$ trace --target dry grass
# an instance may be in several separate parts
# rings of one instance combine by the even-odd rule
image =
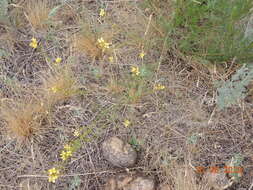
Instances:
[[[46,119],[49,115],[52,108],[55,104],[77,94],[78,93],[78,89],[76,81],[69,67],[56,67],[55,72],[51,72],[44,75],[43,84],[41,87],[33,89],[33,92],[28,92],[26,96],[28,100],[12,100],[11,103],[3,101],[1,108],[1,116],[6,123],[6,128],[9,135],[16,138],[22,142],[30,139],[34,135],[38,135],[42,130],[41,126],[41,122]]]
[[[111,79],[106,87],[106,89],[109,93],[117,95],[115,94],[119,94],[122,93],[125,89],[117,80],[113,79]]]
[[[193,169],[188,166],[190,165],[175,164],[171,169],[170,173],[171,175],[173,185],[173,189],[176,190],[209,190],[212,188],[208,187],[208,186],[207,182],[198,180],[196,177],[196,174]]]
[[[91,57],[92,58],[96,59],[101,58],[102,54],[101,48],[100,50],[96,44],[97,44],[97,40],[93,34],[88,34],[84,32],[78,34],[74,37],[72,47],[73,45],[74,50],[75,50],[80,53],[83,53]]]
[[[51,107],[57,103],[57,102],[62,101],[75,95],[79,92],[78,90],[78,86],[77,81],[72,71],[70,66],[66,66],[60,67],[56,66],[54,70],[45,73],[42,78],[43,83],[41,88],[40,91],[43,101],[43,103],[48,106],[46,107]]]
[[[6,128],[8,133],[10,137],[15,137],[18,141],[23,142],[29,140],[33,135],[38,134],[41,130],[41,123],[44,118],[45,117],[47,112],[45,108],[41,105],[34,101],[30,102],[26,102],[23,100],[21,101],[12,103],[12,104],[3,103],[1,106],[1,117],[5,120],[6,124]]]
[[[34,29],[46,29],[48,25],[49,18],[49,14],[51,9],[50,1],[46,0],[28,0],[26,4],[25,9],[26,17],[29,22]]]
[[[11,52],[14,48],[15,42],[17,41],[16,34],[12,31],[9,29],[7,29],[6,32],[1,35],[0,36],[0,40],[2,41],[5,48],[6,49]]]
[[[64,1],[56,15],[57,22],[61,23],[61,27],[51,27],[50,32],[34,33],[48,27],[48,16],[52,2],[57,7],[62,1],[31,0],[27,2],[25,11],[28,22],[17,24],[18,30],[14,36],[7,34],[6,30],[0,30],[2,42],[0,49],[10,49],[11,57],[0,57],[0,76],[7,80],[0,81],[1,106],[0,125],[0,168],[0,188],[23,185],[23,189],[32,189],[32,183],[38,189],[69,189],[77,175],[81,183],[75,188],[101,190],[108,177],[118,172],[117,168],[113,168],[103,157],[100,151],[100,143],[111,136],[117,135],[138,150],[138,163],[131,170],[154,176],[159,183],[167,183],[175,190],[209,190],[205,183],[185,164],[186,152],[192,153],[192,166],[209,166],[214,159],[219,165],[230,159],[233,153],[238,152],[252,158],[252,117],[250,104],[245,104],[245,111],[238,108],[224,112],[218,112],[215,107],[215,90],[212,86],[213,80],[222,78],[223,73],[209,74],[208,69],[189,58],[184,58],[176,49],[170,52],[163,46],[165,34],[163,28],[158,23],[157,17],[167,15],[168,1],[150,0],[154,9],[142,9],[138,2],[126,1]],[[72,140],[78,140],[81,149],[76,151],[61,169],[61,175],[55,184],[49,183],[44,173],[50,168],[59,166],[61,153],[64,144],[72,142]],[[21,150],[17,151],[14,142],[5,137],[7,132],[11,136],[24,141],[39,135],[41,141],[34,141]],[[83,141],[72,134],[75,129],[85,133],[87,129],[92,130],[91,141]],[[97,43],[102,36],[106,42],[112,43],[107,51],[102,52]],[[31,36],[37,37],[41,48],[33,49],[29,47]],[[232,190],[241,187],[248,189],[248,183],[252,180],[249,174],[242,183]],[[131,66],[139,67],[141,72],[139,76],[131,74]],[[161,84],[166,87],[162,90],[153,90],[154,84]],[[105,8],[106,16],[102,18],[98,15],[100,8]],[[62,58],[61,62],[57,64],[50,62],[56,57]],[[253,163],[248,159],[246,163],[250,170]],[[131,124],[124,127],[124,120],[129,120]],[[139,55],[143,50],[145,54],[142,60]],[[109,56],[113,56],[114,62],[109,62]],[[181,164],[170,165],[174,161]],[[26,175],[21,177],[16,175]]]
[[[55,14],[55,18],[59,21],[61,21],[63,25],[73,25],[77,24],[80,19],[80,18],[77,11],[76,11],[74,7],[73,7],[68,4],[61,6],[60,10]]]

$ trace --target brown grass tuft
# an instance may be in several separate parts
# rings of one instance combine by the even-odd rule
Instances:
[[[42,95],[44,103],[49,107],[51,107],[58,102],[66,99],[77,94],[78,90],[77,81],[69,66],[65,66],[64,68],[57,68],[49,73],[45,74],[42,80],[43,80],[43,84],[41,90]]]
[[[15,97],[15,101],[10,101],[6,102],[4,98],[2,100],[0,114],[1,112],[1,117],[5,122],[7,131],[10,136],[15,138],[22,142],[30,139],[34,135],[39,134],[42,128],[41,122],[46,119],[50,116],[50,109],[57,103],[76,94],[78,91],[77,83],[71,70],[69,67],[57,67],[54,71],[46,75],[43,80],[43,84],[40,88],[36,88],[31,92],[26,93],[27,100],[23,99],[17,100]],[[28,101],[28,98],[33,99]]]
[[[5,103],[4,102],[1,106],[1,115],[4,120],[5,120],[6,124],[7,131],[10,136],[15,138],[20,141],[24,141],[29,140],[32,135],[37,134],[40,130],[40,124],[42,121],[47,112],[45,108],[41,105],[34,101],[30,102],[20,101],[21,102],[16,102],[11,104]]]
[[[75,36],[73,40],[73,46],[76,51],[81,53],[85,53],[86,54],[92,58],[98,59],[99,58],[102,56],[102,51],[97,46],[97,41],[95,37],[96,36],[92,34],[80,33]]]
[[[42,29],[47,27],[49,18],[50,8],[50,4],[48,0],[29,0],[25,8],[26,10],[26,15],[27,19],[30,23],[34,29]]]

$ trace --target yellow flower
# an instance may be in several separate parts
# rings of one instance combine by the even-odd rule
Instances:
[[[64,145],[64,151],[63,149],[60,155],[61,159],[64,161],[68,159],[68,158],[72,156],[73,151],[71,146],[69,145]]]
[[[110,60],[108,61],[112,63],[114,60],[113,56],[111,56],[108,58]]]
[[[59,90],[55,87],[52,87],[51,90],[54,94],[55,93]]]
[[[114,22],[114,24],[112,24],[112,28],[115,28],[117,26]]]
[[[62,58],[58,57],[55,59],[55,63],[57,64],[61,62],[62,60]]]
[[[132,66],[131,69],[132,74],[136,75],[137,77],[140,73],[139,68],[134,66]]]
[[[66,144],[65,146],[64,144],[64,149],[68,151],[70,151],[72,149],[70,145]]]
[[[102,17],[103,17],[107,14],[106,13],[104,9],[100,9],[100,11],[99,15]]]
[[[35,49],[37,48],[38,44],[37,40],[35,40],[37,39],[33,37],[31,40],[30,44],[28,45],[31,47]]]
[[[64,161],[68,159],[68,158],[72,156],[72,151],[71,150],[67,151],[65,151],[63,150],[60,155],[62,160]]]
[[[97,40],[99,47],[102,49],[103,53],[106,49],[110,49],[109,48],[110,43],[107,43],[102,37]]]
[[[160,84],[158,84],[154,86],[154,90],[161,90],[165,89],[165,86]]]
[[[59,173],[60,173],[58,169],[54,168],[52,168],[48,170],[48,178],[49,182],[51,182],[55,183],[56,179],[59,177]]]
[[[60,155],[61,158],[64,162],[67,158],[67,153],[64,151],[62,151]]]
[[[77,137],[80,136],[80,132],[77,130],[75,130],[73,134],[76,138]]]
[[[125,127],[127,127],[132,123],[130,121],[126,119],[123,123]]]
[[[142,60],[143,58],[145,55],[146,54],[142,51],[139,55]]]

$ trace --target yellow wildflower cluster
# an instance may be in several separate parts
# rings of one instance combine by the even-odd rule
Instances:
[[[110,43],[106,42],[102,37],[97,40],[99,47],[100,48],[101,48],[103,52],[107,49],[109,49],[109,47]]]
[[[154,86],[154,90],[161,90],[165,89],[165,86],[160,84],[158,84]]]
[[[132,74],[138,76],[140,73],[139,68],[135,66],[132,66],[131,69]]]
[[[123,123],[124,126],[127,127],[132,123],[130,121],[126,119]]]
[[[63,59],[59,57],[58,56],[55,60],[54,64],[59,64],[62,60]]]
[[[104,17],[106,14],[105,10],[104,9],[100,9],[99,17],[100,15],[100,17]]]
[[[51,90],[54,94],[55,93],[58,91],[57,87],[52,87]]]
[[[37,39],[33,37],[31,40],[30,44],[28,45],[31,47],[35,49],[37,48],[38,44]]]
[[[59,177],[60,171],[59,170],[55,168],[52,168],[48,170],[48,178],[49,182],[51,182],[55,183],[56,179],[60,178]]]
[[[76,137],[80,136],[80,134],[79,130],[76,129],[76,131],[75,129],[73,135]]]
[[[109,59],[109,62],[113,63],[114,59],[114,58],[115,57],[111,56],[107,59]]]
[[[140,58],[143,59],[145,55],[146,54],[142,51],[139,55]]]
[[[72,156],[73,151],[71,146],[67,145],[64,146],[64,151],[63,149],[60,155],[62,160],[64,161],[68,159],[68,158]]]

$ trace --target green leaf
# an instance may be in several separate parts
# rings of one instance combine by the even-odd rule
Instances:
[[[81,180],[79,176],[73,176],[75,177],[71,180],[70,184],[71,182],[70,188],[69,186],[69,190],[74,190],[81,184]]]
[[[152,73],[151,72],[147,67],[148,66],[143,65],[145,66],[140,67],[140,76],[143,77],[147,77],[151,76]]]
[[[0,17],[3,17],[7,16],[8,6],[8,0],[0,0]]]
[[[62,5],[59,5],[55,7],[49,12],[49,17],[51,17],[55,16],[58,10]]]
[[[97,67],[91,67],[90,70],[91,68],[91,73],[97,78],[103,77],[102,76],[103,72],[102,72],[101,68]]]
[[[190,138],[189,136],[187,140],[189,144],[192,144],[196,145],[198,141],[201,136],[201,134],[194,134],[190,136]]]
[[[0,22],[3,22],[5,24],[9,22],[8,13],[8,0],[0,0]]]
[[[132,138],[131,136],[131,139],[129,143],[131,145],[132,145],[133,148],[137,151],[141,150],[140,149],[140,144],[134,135]]]
[[[10,55],[6,50],[2,49],[0,49],[0,59],[3,58],[9,57]]]

